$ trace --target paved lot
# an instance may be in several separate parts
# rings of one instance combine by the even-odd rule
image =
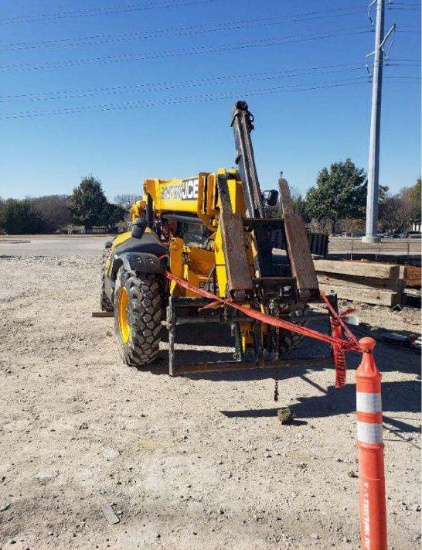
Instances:
[[[382,238],[381,242],[372,244],[367,243],[363,243],[361,238],[330,237],[329,242],[329,254],[334,255],[339,254],[348,257],[349,259],[358,258],[363,255],[368,255],[373,256],[373,259],[389,257],[400,257],[403,259],[415,260],[420,259],[421,249],[421,239],[402,239]]]
[[[6,236],[2,235],[0,239],[0,256],[31,256],[35,255],[44,256],[58,256],[63,257],[74,254],[85,257],[96,255],[103,247],[105,243],[114,236],[71,235],[62,235]],[[420,257],[421,241],[417,239],[406,240],[402,239],[384,239],[382,243],[370,245],[361,242],[361,239],[330,238],[329,254],[341,254],[350,257],[366,254],[377,256],[405,256],[409,255],[414,258]]]
[[[65,257],[70,255],[87,256],[97,256],[103,248],[105,243],[113,238],[112,236],[82,236],[77,235],[69,236],[65,235],[31,236],[0,236],[0,256],[50,256]]]

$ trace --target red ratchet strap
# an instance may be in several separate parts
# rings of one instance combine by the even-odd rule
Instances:
[[[346,336],[349,341],[355,345],[357,349],[360,349],[359,343],[354,335],[347,326],[342,317],[350,310],[347,310],[341,314],[337,313],[327,298],[324,292],[321,291],[320,294],[324,301],[333,318],[338,322],[343,329]]]
[[[242,312],[245,315],[266,324],[298,333],[303,335],[329,344],[343,350],[359,350],[359,345],[355,337],[350,333],[353,339],[344,340],[344,339],[323,334],[316,331],[287,321],[272,317],[253,309],[238,304],[228,299],[221,298],[203,289],[197,288],[186,281],[174,275],[167,271],[163,271],[166,278],[184,288],[213,301],[213,306],[217,303],[223,304]],[[340,316],[333,310],[336,317]],[[342,318],[339,322],[343,322]]]
[[[344,349],[336,345],[332,347],[333,351],[333,355],[336,376],[335,377],[335,387],[340,388],[346,384],[346,369],[345,354]],[[342,328],[338,320],[333,317],[330,317],[330,321],[331,331],[332,336],[336,338],[341,338],[342,334]]]
[[[332,316],[330,318],[331,332],[334,337],[341,338],[343,329],[347,339],[353,344],[355,350],[359,350],[359,343],[353,334],[344,322],[344,318],[346,315],[355,311],[354,309],[348,309],[339,314],[334,308],[324,293],[320,291],[320,294]],[[335,379],[335,387],[340,388],[346,384],[346,365],[344,348],[334,345],[333,348],[333,354],[335,370],[336,374]]]

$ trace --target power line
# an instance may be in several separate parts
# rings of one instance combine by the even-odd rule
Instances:
[[[389,77],[384,77],[386,81],[388,81],[389,85],[392,84],[399,84],[408,86],[415,85],[420,85],[421,81],[420,77],[412,76],[401,76],[403,77],[397,76],[393,76]]]
[[[187,47],[174,50],[162,50],[146,53],[140,52],[132,54],[125,54],[84,58],[69,60],[46,62],[37,65],[25,64],[17,64],[7,65],[0,67],[1,72],[9,72],[37,70],[57,69],[98,64],[108,64],[139,60],[159,59],[178,56],[189,56],[256,47],[266,47],[286,43],[319,40],[340,36],[348,36],[360,34],[366,34],[370,32],[366,27],[358,27],[337,31],[328,31],[324,32],[295,34],[277,38],[238,42],[224,45]]]
[[[310,74],[331,74],[335,73],[359,71],[366,67],[357,61],[349,63],[333,64],[299,68],[297,67],[278,71],[231,74],[177,81],[163,81],[135,84],[124,84],[91,88],[67,90],[58,90],[46,92],[35,92],[0,96],[0,103],[13,102],[31,102],[63,100],[93,97],[100,95],[114,95],[135,92],[167,91],[165,90],[192,88],[227,82],[244,81],[242,82],[274,80],[281,77],[286,78],[301,77]],[[402,60],[398,59],[393,61],[387,60],[384,66],[397,68],[420,67],[420,63],[415,63],[416,60]]]
[[[396,3],[394,2],[393,4],[389,4],[387,8],[392,9],[407,10],[405,9],[412,10],[419,10],[420,8],[420,4],[416,4],[414,3],[410,4],[406,3]]]
[[[359,8],[337,8],[318,12],[298,13],[287,16],[282,15],[265,18],[248,19],[229,23],[224,23],[190,26],[185,26],[153,29],[136,32],[116,34],[101,34],[83,37],[64,38],[31,42],[0,44],[1,51],[12,51],[45,48],[62,48],[76,46],[98,44],[105,44],[117,42],[122,42],[160,37],[167,34],[179,36],[205,33],[226,31],[243,29],[252,27],[256,28],[283,24],[317,20],[329,17],[339,17],[352,15],[361,11]]]
[[[393,6],[392,10],[393,9],[399,11],[415,11],[421,9],[418,7],[406,6],[402,5],[404,6]]]
[[[385,66],[390,67],[420,67],[420,64],[417,63],[413,64],[409,63],[403,64],[386,61],[385,64]]]
[[[106,112],[104,111],[126,110],[187,103],[194,103],[204,101],[213,101],[237,97],[240,93],[232,91],[218,94],[210,93],[172,98],[165,98],[157,100],[146,101],[142,100],[75,107],[51,109],[40,111],[28,111],[4,113],[0,118],[0,120],[6,120],[22,118],[75,114],[98,111]],[[274,86],[267,88],[254,89],[240,92],[243,97],[272,94],[282,92],[290,93],[288,92],[307,91],[325,89],[364,83],[368,83],[366,76],[338,81],[309,84],[307,85],[301,84],[286,86]]]
[[[49,109],[41,111],[27,111],[4,113],[0,118],[0,120],[6,120],[28,118],[51,116],[56,115],[71,115],[92,112],[124,111],[139,108],[146,108],[179,104],[197,103],[204,101],[216,101],[230,98],[235,99],[239,96],[239,92],[230,91],[218,94],[209,93],[197,95],[192,95],[148,101],[139,100],[126,102],[91,105],[85,106],[53,109]],[[274,86],[267,88],[254,89],[241,92],[242,97],[259,96],[281,93],[302,92],[342,87],[360,84],[368,84],[368,77],[359,77],[345,80],[308,84],[299,84],[287,86]],[[396,77],[391,77],[392,82],[401,83],[403,82]],[[414,77],[407,77],[416,80],[421,80]]]
[[[0,102],[15,101],[47,101],[65,99],[92,97],[100,95],[110,95],[131,92],[154,91],[162,91],[174,89],[181,89],[205,86],[222,82],[232,82],[239,81],[243,82],[273,80],[281,77],[288,78],[304,76],[310,73],[323,74],[328,74],[342,72],[358,71],[364,69],[364,65],[357,63],[344,63],[346,64],[326,65],[303,68],[287,69],[282,71],[234,74],[179,81],[166,81],[128,85],[123,84],[115,86],[97,87],[88,89],[70,90],[63,90],[48,92],[43,92],[4,96],[0,98]]]
[[[46,13],[27,16],[19,16],[0,19],[0,24],[8,25],[11,24],[36,22],[69,18],[74,18],[90,16],[107,15],[155,9],[165,9],[198,4],[206,4],[221,1],[219,0],[180,0],[180,1],[153,3],[141,5],[137,4],[132,4],[124,6],[107,6],[100,8],[89,10],[78,10],[58,12],[50,14]]]

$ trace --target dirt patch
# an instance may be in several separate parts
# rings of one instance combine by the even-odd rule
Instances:
[[[40,549],[143,548],[260,549],[359,548],[354,378],[355,356],[348,357],[348,386],[335,391],[332,368],[308,369],[297,367],[280,371],[280,402],[273,403],[273,381],[269,370],[172,378],[151,369],[142,372],[122,366],[113,334],[113,319],[91,319],[91,311],[98,310],[100,252],[97,257],[66,256],[12,257],[1,259],[2,340],[1,345],[2,418],[1,479],[2,492],[0,508],[2,547]],[[384,428],[390,548],[408,550],[419,546],[420,526],[419,462],[420,452],[419,416],[420,404],[419,358],[415,353],[377,344],[376,359],[383,376]],[[206,352],[217,358],[232,352],[227,333],[218,329],[189,326],[179,333],[179,359],[195,361]],[[417,314],[407,310],[397,313],[381,308],[361,308],[360,319],[396,330],[418,331]],[[277,410],[288,405],[296,417],[291,425],[281,426]],[[299,351],[307,355],[321,350],[308,341]],[[161,355],[161,372],[167,367],[165,351]]]

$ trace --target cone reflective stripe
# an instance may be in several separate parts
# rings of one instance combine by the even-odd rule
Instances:
[[[359,342],[363,354],[361,363],[356,373],[357,431],[359,466],[359,483],[361,535],[361,542],[363,550],[387,550],[387,544],[384,462],[384,448],[382,432],[381,376],[375,364],[372,351],[375,345],[375,340],[371,338],[363,338]]]

